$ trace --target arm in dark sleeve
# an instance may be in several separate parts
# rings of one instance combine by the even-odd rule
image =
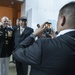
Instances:
[[[13,54],[15,59],[19,61],[24,63],[24,62],[30,65],[40,65],[41,55],[41,44],[40,40],[38,40],[33,43],[33,38],[29,36],[30,37],[28,37],[21,43],[20,44],[16,50],[15,50],[14,54]],[[32,44],[31,45],[31,43],[32,43]]]

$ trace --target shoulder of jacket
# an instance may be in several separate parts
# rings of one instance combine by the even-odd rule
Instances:
[[[30,27],[25,27],[32,30],[34,30]]]

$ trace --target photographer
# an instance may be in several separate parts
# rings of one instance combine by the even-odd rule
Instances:
[[[52,23],[46,22],[45,25],[46,23],[46,28],[43,33],[42,36],[43,37],[47,38],[51,38],[55,37],[55,33],[51,26]]]
[[[45,29],[45,24],[43,25],[31,35],[21,42],[19,46],[16,49],[14,53],[14,58],[19,61],[25,63],[26,63],[32,66],[31,72],[30,75],[75,75],[75,1],[73,2],[71,2],[65,5],[60,9],[58,17],[57,25],[57,29],[58,33],[59,33],[57,37],[52,39],[48,38],[41,38],[35,41],[34,37],[41,35]]]

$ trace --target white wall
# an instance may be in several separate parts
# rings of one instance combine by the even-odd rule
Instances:
[[[16,0],[22,2],[25,0]]]
[[[28,18],[30,17],[31,19],[28,19],[28,20],[31,20],[31,22],[29,21],[28,22],[30,22],[31,24],[29,24],[32,28],[36,29],[36,25],[38,22],[40,24],[44,23],[45,21],[48,21],[50,19],[57,21],[58,13],[59,13],[59,11],[62,6],[71,1],[75,1],[75,0],[26,0],[25,5],[26,7],[25,7],[25,15],[27,15],[28,16]],[[32,13],[31,14],[29,10],[32,9]],[[54,26],[54,28],[56,27],[56,24],[52,26]],[[29,13],[30,13],[30,14]],[[32,16],[32,17],[31,17]]]
[[[32,27],[32,9],[29,9],[27,13],[27,21],[28,19],[27,23],[28,21],[27,25],[30,27]]]
[[[26,2],[22,3],[21,8],[21,16],[25,16],[25,3]]]

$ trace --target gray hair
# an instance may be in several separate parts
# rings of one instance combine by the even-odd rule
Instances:
[[[5,16],[1,18],[1,22],[2,22],[6,19],[9,20],[9,18]]]

